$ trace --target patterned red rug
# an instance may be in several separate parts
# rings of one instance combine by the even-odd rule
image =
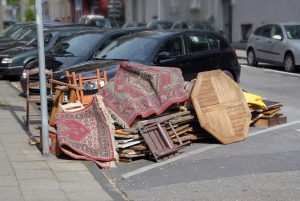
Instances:
[[[59,146],[64,153],[76,159],[90,160],[96,162],[100,167],[107,168],[115,166],[116,154],[113,139],[114,130],[113,121],[104,104],[101,96],[95,96],[91,104],[82,110],[74,112],[58,113],[56,115],[57,134]]]
[[[188,99],[188,94],[184,88],[184,82],[181,70],[177,68],[147,66],[140,64],[134,64],[126,62],[121,62],[120,67],[115,76],[110,81],[101,91],[104,103],[109,110],[115,120],[124,127],[130,127],[136,117],[140,115],[144,118],[156,113],[158,115],[162,113],[173,104],[176,103],[182,102]]]

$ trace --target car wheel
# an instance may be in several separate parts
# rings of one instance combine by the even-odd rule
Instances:
[[[253,49],[250,49],[247,53],[247,62],[249,66],[256,66],[258,65],[258,61],[257,63],[255,53]]]
[[[290,72],[294,72],[296,69],[294,58],[292,54],[291,53],[287,53],[284,59],[284,67],[285,71]]]
[[[222,71],[230,78],[234,81],[235,81],[234,77],[232,73],[226,70]]]

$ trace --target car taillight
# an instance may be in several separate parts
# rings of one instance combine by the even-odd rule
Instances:
[[[237,59],[237,56],[236,49],[232,48],[232,52],[235,59]]]

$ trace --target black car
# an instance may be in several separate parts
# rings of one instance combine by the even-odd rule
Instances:
[[[45,61],[47,69],[51,69],[55,72],[54,77],[55,79],[62,80],[64,79],[65,71],[72,67],[76,64],[84,62],[92,59],[94,55],[105,47],[112,41],[120,37],[140,31],[147,30],[146,28],[129,28],[125,29],[118,29],[96,30],[78,33],[70,36],[66,38],[52,48],[46,52]],[[24,67],[30,69],[38,66],[38,60],[34,60]],[[26,75],[25,70],[20,80],[23,87],[26,81],[25,80]]]
[[[18,28],[15,32],[8,36],[1,38],[0,39],[0,51],[2,51],[19,46],[22,46],[26,44],[32,40],[37,37],[37,29],[36,24],[28,23],[30,24],[23,24],[23,25],[18,27]],[[64,27],[71,26],[66,24],[52,23],[54,24],[48,23],[44,23],[44,31],[47,30],[54,29],[52,28]],[[75,25],[70,25],[73,26]]]
[[[164,29],[170,29],[173,23],[172,21],[155,20],[151,21],[145,26],[151,29],[159,29],[157,30]]]
[[[19,77],[22,73],[25,65],[34,60],[38,58],[38,52],[37,35],[35,38],[24,46],[20,46],[6,50],[0,52],[0,75],[4,77],[7,76],[17,76]],[[44,31],[44,44],[45,52],[51,48],[65,38],[75,33],[81,32],[94,29],[96,28],[81,26],[83,27],[77,26],[63,27],[52,28],[49,30]],[[1,62],[5,60],[7,62]]]
[[[102,50],[94,56],[93,60],[73,66],[69,71],[80,72],[87,72],[100,67],[108,71],[109,78],[113,76],[119,66],[119,62],[125,60],[125,61],[136,62],[148,65],[159,66],[177,67],[181,69],[183,74],[184,79],[188,81],[195,78],[198,72],[219,69],[223,70],[225,73],[237,82],[239,82],[241,68],[237,60],[236,54],[222,34],[218,32],[190,30],[164,30],[162,31],[150,31],[142,32],[122,37],[113,41]]]

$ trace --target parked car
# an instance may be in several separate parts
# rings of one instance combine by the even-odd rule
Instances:
[[[75,65],[67,69],[71,72],[80,72],[88,75],[97,68],[100,68],[107,71],[108,79],[112,78],[117,70],[121,61],[137,62],[147,65],[177,67],[181,69],[185,80],[189,81],[195,78],[199,71],[200,72],[210,70],[220,69],[237,82],[239,82],[240,74],[240,67],[235,52],[223,35],[217,32],[184,30],[158,30],[154,31],[149,31],[141,32],[119,38],[114,40],[103,49],[94,55],[93,59],[89,61]],[[53,73],[63,76],[64,72],[55,72]]]
[[[4,76],[16,76],[20,77],[23,71],[25,65],[34,60],[38,58],[38,52],[37,35],[33,40],[27,43],[26,45],[13,48],[0,52],[0,61],[7,61],[0,63],[0,75]],[[89,30],[93,29],[95,28],[83,26],[82,27],[78,26],[72,26],[70,27],[50,28],[52,29],[44,31],[44,39],[45,51],[46,51],[53,47],[53,46],[72,34]]]
[[[247,47],[247,61],[250,66],[257,66],[259,62],[268,63],[283,66],[286,71],[290,72],[294,72],[300,64],[300,23],[292,22],[288,23],[271,23],[260,26],[250,35],[248,40]]]
[[[152,29],[170,29],[173,23],[174,22],[168,21],[155,20],[150,22],[145,26]]]
[[[37,34],[37,31],[36,24],[28,24],[24,26],[23,26],[19,29],[10,35],[10,36],[0,39],[0,51],[2,51],[19,46],[23,46],[35,38],[36,38]],[[68,24],[46,23],[48,24],[44,24],[44,30],[47,30],[60,27],[65,27],[74,26],[74,24],[66,25]]]
[[[84,62],[92,59],[95,54],[102,49],[108,44],[115,39],[125,35],[131,34],[135,32],[146,30],[145,28],[128,28],[126,29],[121,29],[113,30],[115,29],[102,30],[98,30],[88,31],[80,33],[74,34],[66,38],[52,48],[46,52],[45,61],[47,69],[52,69],[55,73],[54,78],[59,80],[64,81],[65,71],[67,70],[76,64]],[[24,69],[29,69],[34,68],[38,66],[38,60],[34,60],[26,65]],[[24,71],[20,79],[23,89],[25,89],[26,77],[26,71]]]
[[[88,24],[88,25],[100,28],[114,28],[118,27],[118,24],[114,21],[110,19],[104,17],[100,15],[84,15],[86,16],[82,16],[79,21],[79,24]]]
[[[210,23],[206,22],[198,21],[188,21],[187,24],[188,24],[188,28],[191,29],[198,29],[202,30],[215,31],[219,31],[215,26]]]
[[[171,27],[171,29],[188,29],[189,27],[187,23],[183,21],[177,21],[173,23]]]
[[[4,30],[5,29],[12,25],[16,23],[15,21],[11,20],[4,20],[3,23]]]
[[[141,22],[137,22],[133,21],[135,22],[129,22],[122,25],[122,28],[135,27],[145,27],[146,25],[146,24]]]

